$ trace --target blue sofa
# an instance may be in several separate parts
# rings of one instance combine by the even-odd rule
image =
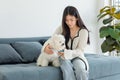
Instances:
[[[59,67],[47,66],[49,67],[40,67],[36,66],[36,60],[39,55],[41,49],[44,42],[49,38],[47,37],[36,37],[32,38],[4,38],[0,39],[0,80],[63,80],[62,77],[62,72]],[[90,68],[89,73],[89,80],[120,80],[120,58],[118,57],[110,57],[101,55],[93,54],[85,54],[88,60]]]

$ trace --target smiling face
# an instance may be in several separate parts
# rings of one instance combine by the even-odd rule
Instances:
[[[76,24],[77,20],[75,16],[67,15],[65,21],[69,28],[74,28],[72,27],[76,26]]]

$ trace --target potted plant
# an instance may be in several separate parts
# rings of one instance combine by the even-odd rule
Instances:
[[[120,20],[119,22],[120,18],[120,9],[118,12],[115,7],[111,6],[105,6],[104,8],[100,9],[100,12],[98,16],[97,15],[98,18],[98,22],[101,18],[103,21],[103,25],[100,29],[99,31],[100,33],[100,38],[103,38],[104,40],[102,44],[101,45],[101,49],[103,53],[108,52],[116,51],[118,54],[120,51]],[[118,21],[118,23],[115,23],[115,21]],[[105,19],[102,19],[103,18]]]

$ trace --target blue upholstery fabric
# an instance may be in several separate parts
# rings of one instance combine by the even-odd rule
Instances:
[[[120,74],[114,74],[116,75],[105,76],[100,78],[94,79],[89,79],[92,80],[120,80]]]
[[[47,66],[49,67],[40,67],[36,66],[36,63],[34,63],[40,52],[41,46],[42,48],[41,44],[44,44],[44,40],[45,41],[49,38],[47,37],[42,37],[38,38],[13,38],[9,39],[3,38],[5,39],[0,39],[0,63],[4,63],[5,64],[0,64],[0,80],[63,80],[62,77],[62,73],[59,67],[55,68],[57,67]],[[85,54],[86,58],[87,57],[90,68],[89,71],[89,80],[120,80],[120,57],[113,57],[94,54]],[[27,61],[32,63],[27,63],[25,64],[21,63],[21,60]],[[16,64],[8,64],[10,63],[18,63]],[[11,45],[12,43],[12,47]],[[19,63],[21,64],[18,64]]]
[[[16,43],[12,43],[12,45],[21,56],[22,57],[24,62],[31,62],[36,61],[36,60],[38,57],[41,51],[42,45],[38,42],[14,42]]]
[[[90,68],[89,73],[89,77],[91,80],[95,80],[93,79],[98,80],[99,80],[99,78],[107,77],[108,76],[115,75],[119,74],[120,76],[120,57],[107,56],[94,54],[87,54],[86,57],[87,57]],[[119,80],[117,79],[108,79],[111,80]]]
[[[61,71],[59,68],[60,67],[50,67],[52,66],[44,67],[39,67],[35,65],[37,64],[33,63],[29,63],[31,64],[21,64],[11,65],[13,64],[9,65],[0,65],[0,80],[62,80],[62,76]]]
[[[48,67],[39,67],[35,65],[37,64],[33,63],[29,63],[31,64],[18,64],[14,65],[16,64],[6,65],[0,65],[0,80],[62,80],[62,73],[60,69],[55,67],[50,66]],[[120,58],[118,57],[109,57],[101,55],[91,54],[87,54],[86,56],[88,60],[90,66],[89,79],[90,80],[119,80],[120,76]]]
[[[1,64],[5,63],[3,64],[8,63],[6,64],[11,63],[20,63],[22,59],[21,58],[19,54],[10,46],[12,45],[6,44],[0,44],[0,64]]]

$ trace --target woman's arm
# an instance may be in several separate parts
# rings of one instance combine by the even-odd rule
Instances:
[[[64,57],[67,59],[73,59],[73,58],[81,56],[81,57],[84,56],[84,50],[87,45],[88,35],[88,31],[86,29],[82,29],[79,33],[79,42],[77,48],[73,50],[67,50],[67,48],[64,52]],[[74,45],[74,44],[73,43],[73,45]]]
[[[41,50],[41,52],[45,52],[49,54],[52,54],[54,52],[50,49],[52,48],[49,44],[49,40],[51,39],[48,39],[44,44]]]

